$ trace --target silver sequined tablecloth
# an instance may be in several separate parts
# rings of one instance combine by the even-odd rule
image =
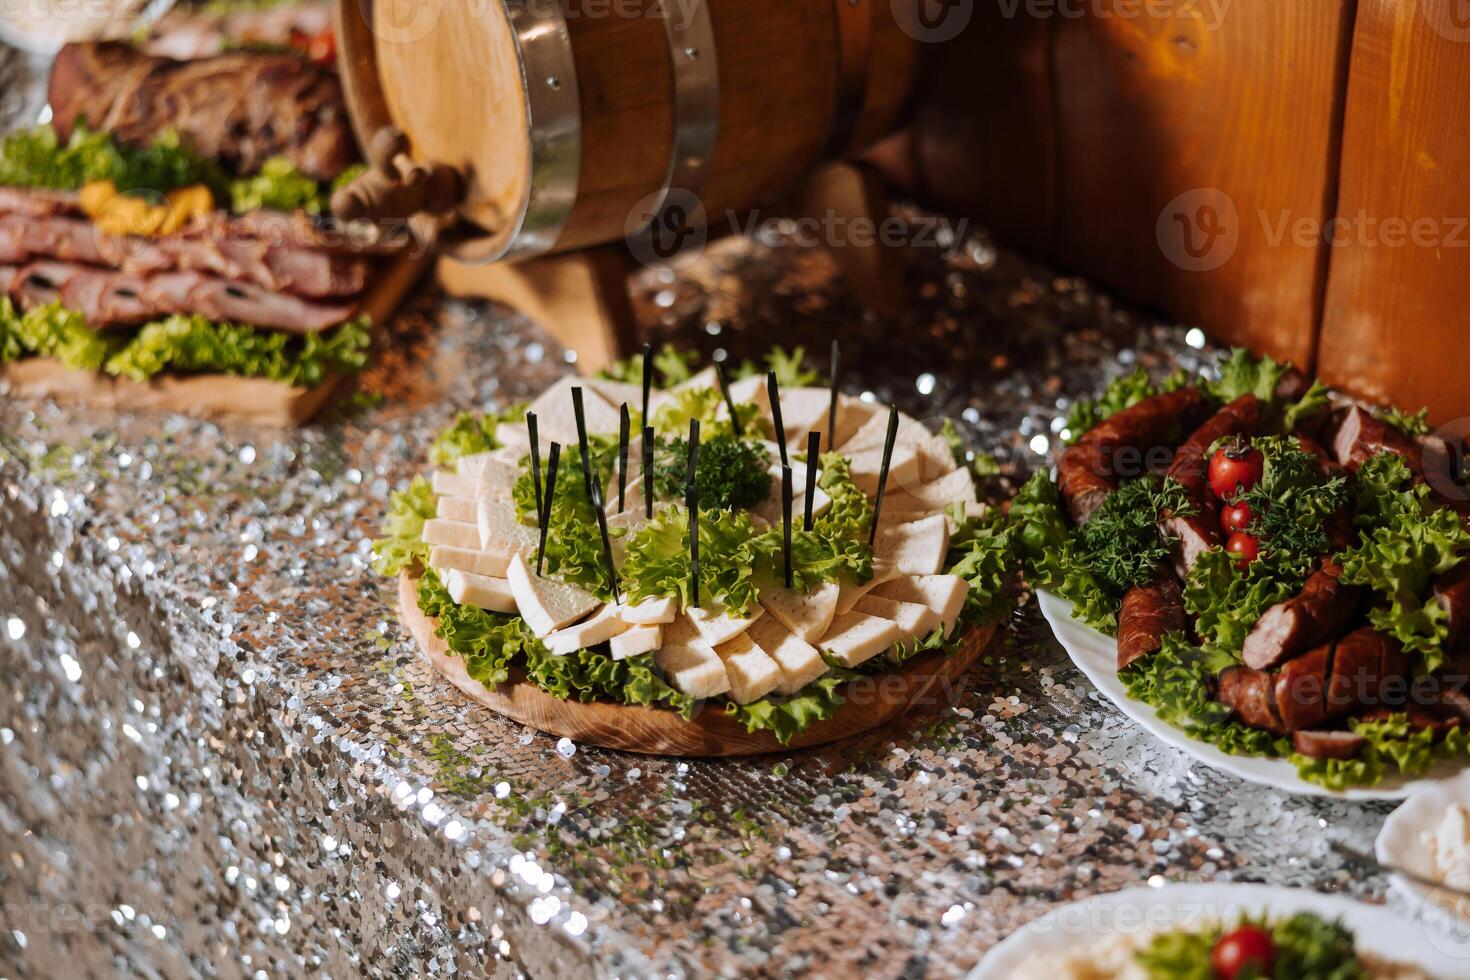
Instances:
[[[468,703],[423,667],[393,612],[392,585],[371,573],[369,544],[390,493],[423,468],[428,440],[458,412],[527,398],[572,365],[541,329],[504,310],[444,301],[427,291],[399,321],[394,363],[363,383],[382,402],[356,397],[336,419],[296,433],[222,427],[175,417],[105,417],[6,399],[0,414],[0,977],[89,976],[789,975],[958,977],[1012,929],[1064,900],[1154,880],[1261,880],[1383,898],[1383,878],[1341,862],[1329,840],[1367,849],[1388,807],[1289,797],[1210,770],[1150,738],[1101,697],[1067,659],[1032,606],[1021,611],[969,678],[961,702],[838,746],[758,759],[686,762],[619,754],[545,737]],[[868,390],[921,417],[955,416],[975,449],[997,453],[1007,473],[987,488],[997,498],[1048,457],[1066,404],[1133,366],[1197,368],[1214,359],[1200,335],[1131,313],[1082,283],[1027,264],[972,230],[920,258],[917,304],[900,329],[865,318],[821,254],[742,241],[723,243],[682,273],[644,272],[637,285],[638,314],[656,336],[741,358],[777,342],[822,350],[839,334],[850,365],[849,390]]]

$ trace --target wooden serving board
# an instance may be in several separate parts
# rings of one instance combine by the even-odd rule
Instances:
[[[906,713],[915,706],[949,702],[961,677],[989,645],[999,627],[992,625],[971,630],[959,650],[949,656],[939,652],[921,655],[893,672],[853,681],[845,693],[848,702],[832,719],[814,724],[785,746],[768,732],[750,733],[723,709],[702,703],[689,721],[673,711],[658,708],[560,700],[528,682],[513,669],[511,680],[492,691],[468,675],[462,658],[449,652],[446,643],[434,633],[437,622],[420,611],[417,599],[418,577],[405,572],[399,577],[399,613],[429,664],[463,693],[497,713],[546,733],[611,749],[651,755],[705,757],[730,756],[784,752],[828,743],[873,729]]]
[[[0,365],[0,380],[9,383],[12,397],[48,398],[61,403],[81,404],[105,410],[135,412],[173,412],[198,417],[281,427],[299,426],[310,420],[327,402],[344,379],[330,373],[315,387],[291,386],[261,378],[251,378],[228,374],[160,375],[143,382],[68,367],[54,358],[31,357]],[[372,273],[374,278],[359,309],[376,325],[389,317],[429,266],[430,256],[404,257],[395,259]]]

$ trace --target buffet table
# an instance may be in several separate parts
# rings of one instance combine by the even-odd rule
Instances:
[[[1166,881],[1262,881],[1383,898],[1384,876],[1340,858],[1333,841],[1366,851],[1390,806],[1311,799],[1246,785],[1154,740],[1103,699],[1072,665],[1029,603],[968,678],[957,705],[923,708],[897,725],[826,748],[744,760],[682,761],[614,753],[542,736],[469,703],[425,668],[393,612],[393,583],[372,573],[370,545],[390,493],[419,470],[429,440],[459,412],[521,401],[576,365],[537,326],[498,308],[443,300],[428,290],[396,320],[390,352],[336,417],[299,432],[223,427],[176,417],[109,417],[8,400],[0,411],[0,653],[8,704],[0,719],[0,975],[616,975],[792,974],[806,969],[877,976],[963,976],[995,942],[1056,904],[1089,894]],[[635,298],[640,321],[659,338],[743,359],[776,344],[844,342],[848,391],[869,391],[919,418],[955,417],[973,450],[996,454],[1003,472],[986,489],[998,501],[1053,455],[1067,404],[1135,365],[1198,368],[1216,356],[1201,334],[1125,311],[1084,283],[1027,263],[972,228],[919,257],[920,296],[895,351],[893,327],[865,319],[824,256],[738,240],[718,243],[689,269],[641,273]]]

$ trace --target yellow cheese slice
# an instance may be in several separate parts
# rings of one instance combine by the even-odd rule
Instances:
[[[827,665],[815,647],[789,630],[772,614],[753,623],[746,634],[780,667],[782,679],[775,689],[779,694],[793,694],[828,671]]]
[[[456,603],[470,605],[494,612],[513,613],[517,611],[517,604],[508,580],[455,570],[450,570],[445,580],[447,590]]]
[[[747,632],[715,647],[715,651],[724,664],[730,684],[730,698],[740,704],[747,704],[764,696],[776,688],[782,681],[782,674],[776,662],[758,645],[751,640]]]
[[[517,554],[511,560],[507,573],[519,612],[538,637],[544,637],[581,619],[599,605],[598,600],[583,590],[573,585],[538,576],[522,554]]]

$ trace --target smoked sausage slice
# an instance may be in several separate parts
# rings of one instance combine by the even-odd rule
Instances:
[[[1124,594],[1118,620],[1117,667],[1120,671],[1142,657],[1156,652],[1160,649],[1164,635],[1172,630],[1182,629],[1185,625],[1185,613],[1181,586],[1168,569],[1160,568],[1154,581],[1148,585],[1132,587]]]
[[[1309,576],[1298,594],[1267,609],[1244,640],[1242,656],[1246,665],[1255,669],[1269,669],[1337,636],[1346,629],[1357,612],[1362,592],[1361,588],[1344,584],[1339,580],[1343,569],[1329,558]]]
[[[1272,674],[1239,666],[1227,667],[1219,676],[1217,700],[1229,708],[1242,723],[1279,735],[1286,734],[1286,729],[1277,713],[1273,688],[1275,679]]]
[[[1160,523],[1160,530],[1165,538],[1173,541],[1175,573],[1184,580],[1200,556],[1220,543],[1219,518],[1219,502],[1208,482],[1208,454],[1211,446],[1224,437],[1253,435],[1261,416],[1261,403],[1255,395],[1246,393],[1225,406],[1195,430],[1179,448],[1167,475],[1183,485],[1195,510],[1192,516],[1166,516]]]

